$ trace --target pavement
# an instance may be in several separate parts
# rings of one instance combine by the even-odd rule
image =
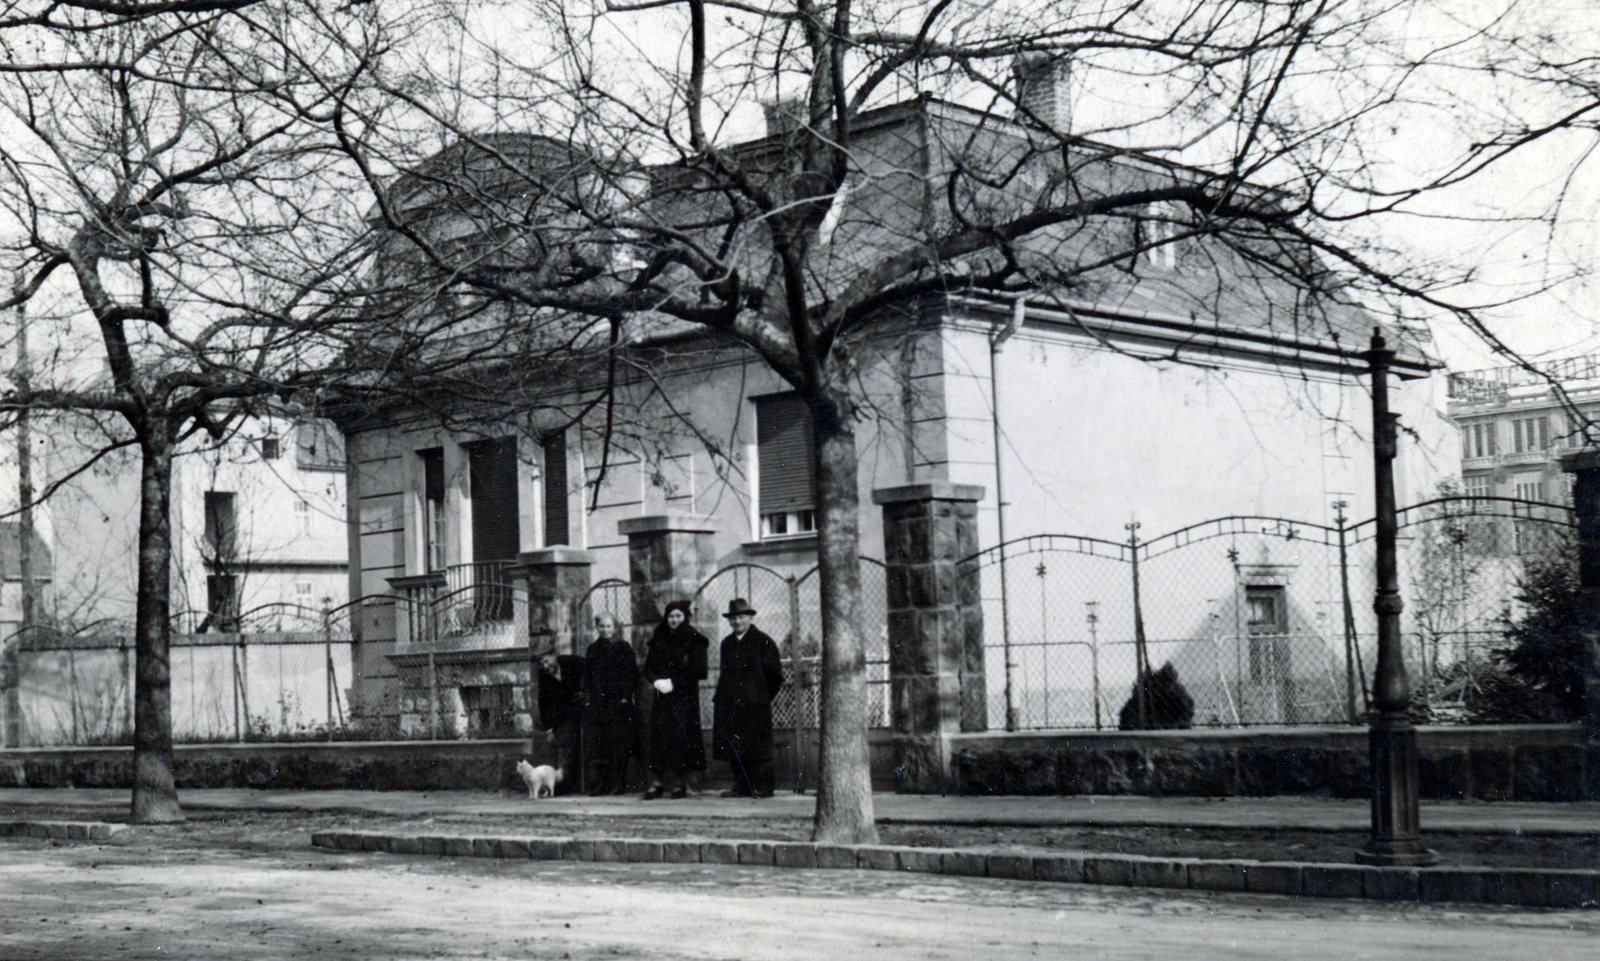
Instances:
[[[1193,798],[1121,796],[938,796],[879,793],[873,799],[879,822],[1037,827],[1064,826],[1112,826],[1360,831],[1372,826],[1369,801],[1287,796],[1252,798]],[[521,794],[459,791],[443,792],[296,791],[214,789],[180,791],[180,801],[186,810],[293,810],[331,812],[367,812],[401,817],[525,815],[536,808],[541,814],[564,814],[593,818],[812,818],[816,796],[782,791],[767,800],[725,799],[710,791],[679,800],[642,801],[638,795],[594,798],[567,795],[532,802]],[[1515,802],[1421,802],[1421,822],[1425,831],[1493,835],[1600,835],[1600,801],[1553,803]],[[0,819],[25,817],[29,809],[81,809],[86,816],[126,812],[132,801],[127,789],[0,788]]]
[[[811,819],[815,796],[783,792],[763,800],[721,798],[714,793],[645,802],[638,795],[598,798],[566,796],[534,801],[521,794],[469,792],[288,791],[221,789],[180,791],[180,801],[188,811],[279,810],[379,814],[407,818],[529,815],[568,815],[587,824],[612,816],[635,827],[642,818],[727,819],[729,828],[717,839],[630,837],[435,836],[402,831],[319,831],[311,840],[317,848],[407,855],[655,863],[745,864],[784,868],[849,868],[1042,881],[1321,897],[1511,904],[1529,907],[1600,907],[1600,870],[1450,866],[1416,867],[1159,857],[1081,852],[1031,852],[738,840],[740,819]],[[1368,802],[1322,798],[970,797],[877,794],[873,800],[879,823],[1049,827],[1118,826],[1284,830],[1362,831],[1371,828]],[[1432,802],[1420,806],[1423,832],[1592,838],[1600,834],[1600,803]],[[85,837],[81,823],[30,823],[30,812],[81,812],[85,821],[126,812],[131,801],[129,790],[0,788],[0,834],[45,833],[50,837]]]

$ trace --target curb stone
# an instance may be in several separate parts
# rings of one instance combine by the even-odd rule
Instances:
[[[587,862],[686,863],[873,870],[1014,879],[1050,883],[1080,883],[1221,892],[1244,892],[1325,898],[1510,904],[1528,907],[1600,907],[1600,871],[1539,868],[1509,869],[1447,867],[1397,868],[1342,864],[1208,860],[1067,852],[1030,854],[880,845],[847,845],[761,840],[660,840],[633,838],[576,839],[568,837],[487,838],[388,835],[383,833],[326,831],[312,834],[312,846],[340,851]],[[9,832],[18,825],[0,825],[0,836]],[[97,825],[117,830],[123,825]]]
[[[30,837],[63,840],[78,840],[105,841],[127,829],[129,825],[100,822],[81,822],[27,821],[23,822],[0,822],[0,837]]]

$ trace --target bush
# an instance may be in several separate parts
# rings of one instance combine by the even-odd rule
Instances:
[[[1485,671],[1466,700],[1474,720],[1481,723],[1566,723],[1581,720],[1585,713],[1585,677],[1590,669],[1587,634],[1600,627],[1585,606],[1578,580],[1575,550],[1569,546],[1556,550],[1543,559],[1528,561],[1517,598],[1527,607],[1526,613],[1504,631],[1508,646],[1492,650],[1494,666],[1503,670]]]
[[[1169,662],[1156,672],[1144,674],[1135,684],[1129,699],[1122,707],[1119,714],[1119,728],[1123,730],[1139,730],[1186,729],[1191,727],[1194,713],[1194,700],[1179,681],[1175,667]],[[1141,723],[1139,704],[1141,697],[1147,698],[1145,723]]]

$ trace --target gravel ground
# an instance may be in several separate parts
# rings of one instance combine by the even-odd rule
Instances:
[[[236,811],[190,811],[186,822],[175,825],[142,825],[118,836],[117,844],[157,842],[164,837],[184,843],[247,850],[282,850],[306,845],[315,830],[352,830],[407,834],[494,836],[652,837],[808,840],[811,825],[804,819],[645,818],[544,815],[407,818],[358,812]],[[1365,832],[1297,830],[1184,829],[1168,827],[1019,827],[879,822],[881,843],[933,847],[1074,851],[1179,857],[1348,863],[1369,838]],[[1600,833],[1586,836],[1525,835],[1428,832],[1427,841],[1444,865],[1600,869]],[[84,820],[84,810],[30,809],[27,820]],[[127,817],[97,813],[99,818],[117,823]]]

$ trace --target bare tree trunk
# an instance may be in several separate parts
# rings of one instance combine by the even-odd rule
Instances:
[[[857,452],[855,434],[835,403],[824,401],[812,407],[817,443],[819,570],[823,634],[820,727],[820,772],[813,841],[828,843],[853,844],[877,842],[866,732],[866,685],[865,656],[860,625],[861,589],[859,570]]]
[[[170,579],[171,545],[170,511],[172,443],[165,419],[151,416],[145,424],[141,448],[141,493],[135,638],[136,642],[134,759],[135,769],[131,816],[136,823],[161,823],[185,820],[176,793],[171,721],[170,657]]]

